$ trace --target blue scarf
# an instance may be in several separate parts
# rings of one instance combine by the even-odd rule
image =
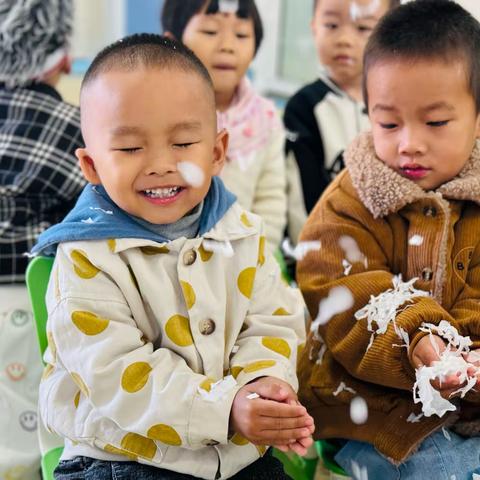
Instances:
[[[75,206],[62,222],[49,228],[41,234],[36,245],[32,248],[32,253],[53,256],[59,243],[73,241],[130,238],[140,238],[161,243],[169,242],[168,238],[157,232],[147,229],[116,205],[110,198],[103,187],[89,184],[84,189]],[[222,181],[217,177],[213,177],[211,185],[204,202],[200,219],[198,235],[201,236],[214,227],[236,200],[235,196],[226,189]]]

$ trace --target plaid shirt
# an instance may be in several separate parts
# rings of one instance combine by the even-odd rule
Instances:
[[[76,200],[86,183],[77,164],[74,154],[75,149],[83,145],[80,129],[80,116],[78,108],[63,102],[57,91],[46,84],[36,84],[27,88],[7,89],[0,84],[0,284],[23,282],[28,259],[24,254],[30,251],[42,231],[61,220],[73,206]]]

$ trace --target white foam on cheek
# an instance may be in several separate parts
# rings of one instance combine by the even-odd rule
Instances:
[[[184,179],[186,183],[194,187],[200,187],[203,183],[205,179],[205,175],[202,169],[196,165],[190,162],[180,162],[176,165],[181,175]]]

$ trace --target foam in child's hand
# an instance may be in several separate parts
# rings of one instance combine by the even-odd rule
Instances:
[[[177,167],[181,175],[186,183],[194,187],[200,187],[204,183],[205,177],[203,170],[198,166],[190,162],[184,161],[177,163]]]

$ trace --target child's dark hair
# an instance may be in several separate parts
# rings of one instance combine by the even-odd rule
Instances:
[[[210,76],[206,68],[193,52],[181,43],[166,37],[154,34],[136,34],[124,38],[108,46],[98,53],[89,67],[82,81],[82,90],[98,76],[103,73],[113,70],[125,70],[130,71],[141,66],[167,68],[176,68],[183,71],[196,73],[203,78],[213,94],[213,84]]]
[[[389,8],[390,10],[400,5],[401,4],[401,0],[389,0]],[[319,0],[314,0],[313,6],[314,10],[315,13],[316,9],[316,8],[319,2]]]
[[[378,62],[384,60],[405,60],[410,61],[439,59],[447,61],[454,61],[463,60],[465,64],[469,88],[475,101],[477,113],[480,111],[480,25],[478,21],[458,4],[450,0],[417,0],[401,6],[389,13],[378,23],[367,44],[364,55],[363,86],[364,101],[368,109],[368,100],[367,81],[369,69]]]
[[[219,12],[219,0],[165,0],[161,16],[161,22],[164,32],[169,32],[173,34],[175,38],[181,41],[185,28],[192,17],[197,14],[206,6],[205,14],[214,14]],[[238,0],[239,7],[236,14],[239,18],[249,19],[253,19],[255,39],[255,53],[257,52],[261,44],[263,37],[263,27],[260,15],[256,6],[254,0]]]

